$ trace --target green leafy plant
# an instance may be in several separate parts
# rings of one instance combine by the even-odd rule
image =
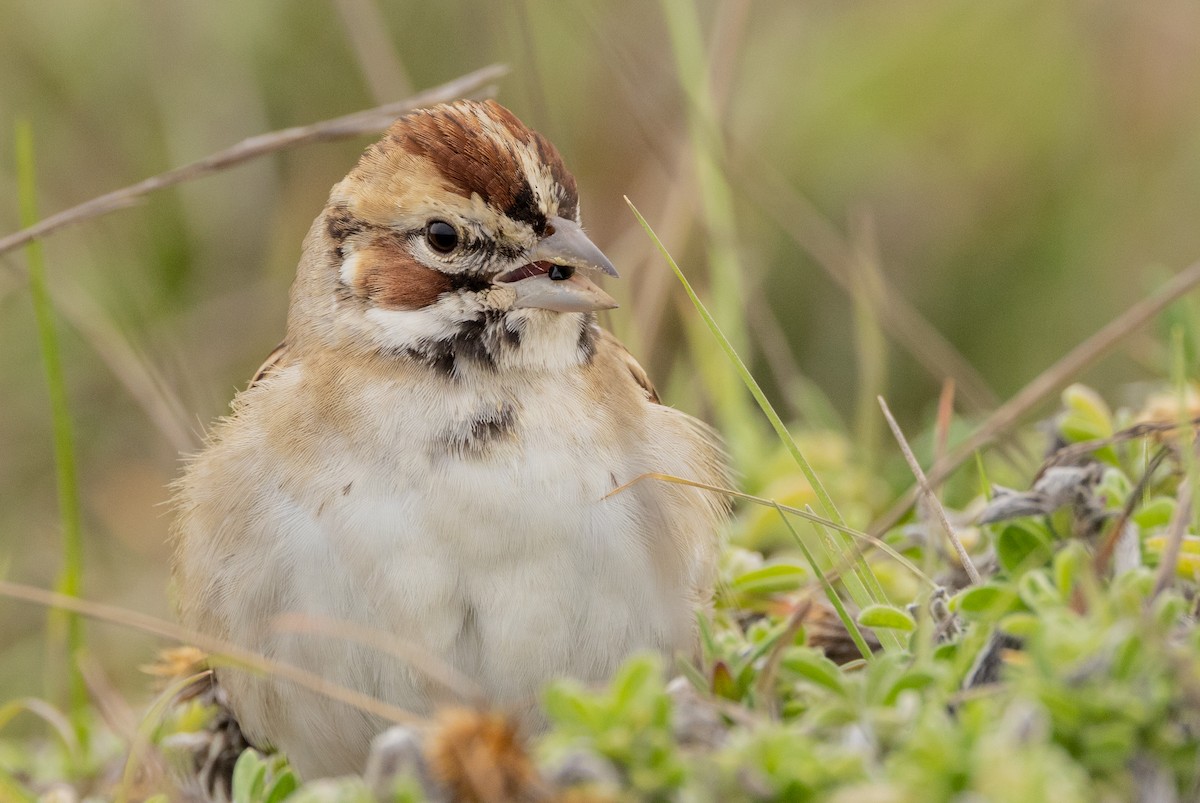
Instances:
[[[253,749],[247,749],[241,753],[235,765],[232,776],[232,803],[280,803],[291,796],[298,786],[297,779],[282,756],[265,757]],[[302,798],[297,796],[290,799],[297,800]],[[360,797],[359,800],[366,800],[371,798]]]

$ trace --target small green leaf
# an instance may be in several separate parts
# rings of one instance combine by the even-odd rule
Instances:
[[[947,642],[942,644],[937,645],[933,653],[933,657],[935,661],[953,661],[958,654],[960,646],[958,642]]]
[[[1053,553],[1052,539],[1046,528],[1033,521],[1015,521],[1005,526],[996,540],[996,550],[998,559],[1001,565],[1008,574],[1015,575],[1042,565],[1048,561]]]
[[[289,799],[289,803],[375,803],[376,798],[366,786],[362,778],[356,777],[342,777],[344,778],[321,779],[304,784]]]
[[[738,686],[727,664],[723,661],[718,661],[714,666],[711,688],[714,695],[737,702],[740,698]]]
[[[885,705],[893,705],[900,694],[907,690],[919,690],[927,688],[935,683],[937,678],[934,674],[926,670],[913,669],[900,676],[891,687],[883,701]]]
[[[787,669],[805,678],[844,696],[845,691],[840,667],[819,651],[811,648],[791,648],[780,663]]]
[[[1058,607],[1062,605],[1064,598],[1046,571],[1030,571],[1021,576],[1017,582],[1017,586],[1021,600],[1035,611]]]
[[[1096,496],[1101,499],[1109,510],[1115,510],[1123,507],[1134,487],[1133,483],[1125,473],[1116,467],[1110,467],[1105,469],[1095,492]]]
[[[786,564],[775,564],[748,572],[734,579],[731,584],[732,589],[740,594],[759,596],[781,593],[796,590],[808,581],[808,572],[800,566]]]
[[[1015,609],[1020,602],[1015,589],[1010,585],[999,585],[990,583],[969,588],[950,599],[950,608],[970,618],[981,619],[998,617]]]
[[[907,631],[913,630],[915,626],[913,619],[907,612],[895,606],[880,604],[867,606],[859,613],[858,624],[875,629],[889,629]]]
[[[1161,595],[1152,603],[1151,610],[1152,617],[1164,629],[1170,628],[1181,623],[1189,610],[1188,602],[1176,593],[1170,592]]]
[[[1086,547],[1082,542],[1075,540],[1068,543],[1055,557],[1053,563],[1053,572],[1055,584],[1061,597],[1065,599],[1071,594],[1075,587],[1081,570],[1089,559],[1089,555]]]
[[[1037,615],[1029,612],[1021,611],[1008,614],[1001,619],[998,624],[999,629],[1005,633],[1022,639],[1027,638],[1037,631],[1040,620]]]
[[[597,716],[596,707],[593,702],[585,697],[583,691],[570,681],[562,680],[550,684],[545,690],[543,696],[543,707],[548,717],[560,726],[576,729],[582,728],[590,730],[597,725]]]
[[[1153,572],[1146,567],[1137,567],[1114,578],[1112,582],[1113,597],[1128,596],[1136,607],[1140,607],[1150,596],[1155,584],[1155,577]]]
[[[1065,410],[1059,421],[1058,427],[1064,438],[1069,442],[1078,442],[1111,438],[1114,431],[1112,412],[1102,398],[1092,389],[1080,384],[1074,384],[1065,389],[1062,394],[1062,399]],[[1117,454],[1111,445],[1105,445],[1093,451],[1093,456],[1105,462],[1116,465],[1118,461]]]
[[[272,782],[263,797],[263,803],[280,803],[296,790],[298,786],[298,782],[293,772],[289,769],[284,769]]]
[[[1155,496],[1142,505],[1133,513],[1132,518],[1135,523],[1144,530],[1160,527],[1164,527],[1168,524],[1175,509],[1176,502],[1173,498],[1165,496]]]
[[[702,653],[706,658],[710,658],[717,654],[717,647],[712,629],[712,624],[708,617],[701,611],[697,611],[696,616],[702,649]]]
[[[622,667],[612,684],[612,695],[616,710],[627,711],[637,707],[656,691],[661,684],[662,668],[656,655],[642,654],[629,659]]]
[[[236,761],[232,778],[232,798],[235,803],[257,803],[261,794],[267,770],[267,763],[257,751],[251,748],[243,751]]]
[[[707,679],[699,668],[689,660],[681,656],[675,662],[675,669],[682,675],[686,677],[694,688],[699,691],[707,690],[709,686]]]
[[[1114,430],[1111,411],[1101,396],[1092,389],[1084,385],[1076,383],[1069,386],[1062,392],[1062,400],[1066,413],[1060,425],[1061,432],[1071,441],[1079,441],[1108,438],[1112,436]]]

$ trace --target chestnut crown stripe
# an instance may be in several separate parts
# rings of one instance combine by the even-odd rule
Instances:
[[[558,215],[570,219],[577,217],[578,199],[576,183],[553,144],[521,123],[512,113],[494,101],[468,101],[416,111],[397,121],[389,131],[387,139],[409,153],[427,159],[446,180],[452,190],[467,198],[476,193],[487,203],[512,219],[528,223],[540,235],[545,231],[547,219],[522,168],[522,159],[515,149],[523,146],[548,171],[561,192],[558,198]],[[475,120],[477,115],[491,121],[509,136],[503,137],[481,130]]]

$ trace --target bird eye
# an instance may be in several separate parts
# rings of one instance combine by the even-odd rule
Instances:
[[[432,249],[443,254],[451,253],[459,244],[459,236],[457,230],[449,223],[439,220],[435,220],[428,223],[426,229],[426,239]]]

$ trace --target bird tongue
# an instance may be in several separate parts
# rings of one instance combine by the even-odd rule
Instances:
[[[496,280],[502,282],[509,283],[518,281],[535,276],[546,275],[553,268],[553,263],[546,261],[540,261],[528,264],[503,274],[497,277]]]

